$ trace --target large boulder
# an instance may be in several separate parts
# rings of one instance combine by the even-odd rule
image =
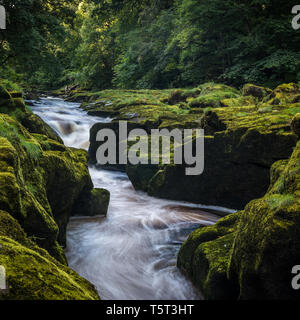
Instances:
[[[271,96],[273,93],[274,92],[270,89],[262,87],[252,84],[247,84],[243,87],[242,91],[244,96],[252,96],[260,100],[261,100],[267,97],[271,97]]]
[[[177,90],[172,91],[168,100],[168,103],[171,105],[175,105],[181,102],[186,102],[186,96],[184,95],[184,91],[179,89]]]
[[[87,160],[87,153],[83,150],[70,149],[61,144],[42,135],[32,135],[18,122],[7,115],[0,113],[0,135],[1,139],[0,154],[1,166],[0,179],[1,209],[8,211],[19,221],[29,235],[35,236],[39,244],[54,254],[53,249],[57,251],[56,239],[62,245],[66,245],[66,228],[68,220],[72,213],[73,204],[82,193],[87,193],[94,188],[88,171]]]
[[[242,209],[251,200],[262,196],[268,190],[271,166],[278,159],[283,159],[289,157],[297,141],[296,136],[290,133],[279,135],[275,132],[261,132],[256,129],[239,128],[235,130],[229,130],[218,132],[213,136],[205,136],[205,150],[204,157],[205,167],[202,175],[186,176],[186,165],[164,165],[160,166],[150,165],[127,165],[127,175],[136,189],[146,191],[149,195],[162,198],[173,199],[203,204],[216,205],[237,209]]]
[[[241,213],[239,212],[221,219],[216,225],[203,228],[197,230],[192,233],[189,238],[184,244],[181,249],[178,256],[178,266],[193,282],[201,291],[204,295],[206,299],[217,300],[224,300],[233,299],[238,296],[238,291],[236,285],[230,282],[227,276],[227,271],[230,260],[230,252],[232,245],[235,229],[235,225],[239,220]]]
[[[36,243],[29,239],[20,225],[9,213],[0,210],[0,265],[4,267],[6,271],[6,277],[8,289],[0,293],[0,300],[74,300],[97,300],[99,297],[94,287],[87,281],[79,276],[72,270],[49,255],[48,252],[38,247]]]
[[[280,105],[289,103],[294,104],[300,102],[298,101],[300,93],[300,87],[298,84],[292,83],[288,83],[290,84],[284,84],[280,85],[276,88],[275,89],[272,96],[271,97],[270,104],[275,105]]]
[[[280,161],[274,164],[271,171],[271,186],[264,197],[250,202],[243,211],[227,217],[219,221],[216,226],[203,228],[194,232],[182,247],[178,257],[178,265],[202,291],[206,298],[211,299],[227,298],[236,299],[299,299],[299,292],[292,289],[291,282],[293,276],[291,272],[293,267],[299,264],[300,256],[300,243],[299,239],[300,225],[300,141],[288,161]]]

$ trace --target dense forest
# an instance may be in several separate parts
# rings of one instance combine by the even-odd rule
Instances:
[[[239,87],[249,82],[274,88],[281,82],[300,82],[300,71],[299,35],[291,26],[292,15],[291,10],[296,2],[289,0],[166,0],[31,0],[1,0],[7,11],[7,30],[0,30],[0,71],[1,77],[26,86],[51,89],[61,87],[67,84],[77,84],[87,89],[123,88],[145,89],[158,89],[178,87],[191,87],[207,81],[216,81]]]

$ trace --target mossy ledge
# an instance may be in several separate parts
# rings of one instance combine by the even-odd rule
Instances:
[[[69,99],[83,102],[81,107],[91,114],[114,117],[114,121],[109,124],[96,124],[91,130],[90,162],[96,163],[96,151],[99,145],[95,138],[98,130],[106,127],[118,131],[118,120],[129,120],[129,128],[142,128],[148,131],[153,128],[204,128],[206,133],[205,142],[205,171],[201,176],[187,177],[183,166],[167,165],[140,165],[123,167],[136,189],[145,191],[154,196],[206,204],[221,205],[243,210],[222,219],[215,225],[196,230],[183,245],[178,256],[178,266],[202,292],[206,299],[299,299],[299,293],[291,288],[291,269],[300,262],[300,244],[299,240],[300,226],[300,142],[297,143],[300,135],[299,117],[300,109],[299,99],[300,89],[299,85],[291,83],[278,86],[275,90],[259,87],[252,84],[245,85],[241,92],[224,85],[208,83],[193,89],[163,90],[108,90],[86,94],[81,91],[75,92]]]
[[[290,159],[276,162],[271,169],[271,183],[268,191],[264,197],[250,202],[243,211],[228,216],[220,220],[216,225],[199,229],[192,233],[181,249],[178,256],[178,266],[194,283],[203,293],[206,299],[299,299],[299,292],[291,288],[291,269],[300,262],[300,243],[299,239],[300,227],[300,141],[299,141]],[[293,122],[295,132],[299,133],[298,114]]]
[[[36,300],[99,299],[96,289],[87,281],[68,268],[63,249],[66,245],[66,229],[69,218],[72,214],[89,215],[106,215],[109,199],[109,192],[99,189],[93,189],[93,184],[90,177],[87,164],[87,151],[65,147],[60,139],[53,130],[38,117],[32,113],[25,104],[21,94],[9,93],[4,86],[0,85],[0,264],[6,268],[9,290],[0,296],[0,299]]]
[[[193,89],[161,90],[108,90],[87,93],[79,90],[74,92],[68,99],[84,101],[81,107],[89,113],[95,115],[114,117],[112,122],[107,124],[103,123],[95,124],[91,130],[89,156],[91,163],[96,164],[96,152],[101,143],[96,141],[96,136],[99,130],[105,128],[113,129],[118,136],[118,124],[120,120],[128,120],[128,129],[141,128],[148,132],[152,129],[201,128],[205,130],[205,165],[204,174],[197,176],[186,176],[185,167],[178,165],[130,165],[126,166],[114,165],[118,169],[126,170],[130,180],[136,189],[145,191],[151,196],[197,203],[222,206],[237,209],[243,209],[248,202],[265,194],[268,188],[270,177],[270,168],[275,161],[289,158],[297,141],[297,137],[291,129],[291,121],[294,115],[300,112],[300,103],[295,103],[295,99],[300,93],[300,87],[296,84],[284,84],[273,90],[248,84],[240,91],[222,84],[208,83]]]

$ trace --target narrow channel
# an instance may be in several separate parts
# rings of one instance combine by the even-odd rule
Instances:
[[[68,227],[67,238],[68,248],[66,253],[70,267],[94,284],[103,300],[186,300],[201,299],[201,295],[176,267],[176,258],[181,245],[192,231],[200,226],[207,226],[215,223],[220,217],[210,212],[214,211],[233,212],[223,208],[202,206],[181,202],[157,199],[140,192],[136,192],[125,173],[101,170],[90,167],[90,173],[95,186],[108,189],[111,193],[111,201],[107,219],[96,217],[89,218],[83,217],[72,218]],[[88,116],[85,111],[81,110],[79,104],[67,102],[61,99],[48,97],[34,103],[33,111],[58,132],[67,146],[88,149],[89,143],[89,130],[94,123],[101,122],[108,122],[112,119]]]

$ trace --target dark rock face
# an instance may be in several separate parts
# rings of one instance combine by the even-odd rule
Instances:
[[[83,216],[81,215],[90,216],[106,216],[107,214],[110,198],[110,192],[104,189],[93,189],[92,191],[86,194],[82,194],[80,198],[76,201],[73,207],[72,214],[74,215]]]
[[[272,94],[273,93],[271,89],[266,88],[257,86],[252,84],[248,84],[244,86],[242,91],[244,96],[252,96],[261,100],[266,97],[270,97]]]
[[[295,135],[288,135],[278,136],[272,133],[260,134],[259,132],[250,130],[245,132],[241,130],[239,133],[235,132],[221,132],[212,137],[205,138],[205,168],[203,174],[199,176],[186,176],[185,167],[171,165],[163,166],[159,169],[155,170],[155,165],[150,172],[149,166],[144,165],[134,166],[128,166],[127,173],[136,188],[146,191],[153,196],[186,201],[204,204],[217,205],[238,209],[242,208],[251,200],[255,198],[260,197],[267,191],[270,179],[269,171],[271,166],[276,160],[287,158],[292,152],[296,142]],[[152,171],[156,173],[151,176]]]
[[[300,220],[299,216],[300,208],[300,141],[289,160],[278,161],[272,166],[271,175],[271,184],[268,191],[264,197],[250,202],[243,211],[226,217],[213,226],[196,230],[182,247],[178,257],[178,265],[193,281],[202,291],[207,299],[217,299],[221,298],[240,299],[299,299],[299,292],[291,287],[292,276],[291,271],[294,266],[299,264],[300,254],[300,243],[299,239],[300,225]]]
[[[168,103],[171,105],[175,105],[181,102],[186,102],[186,98],[184,94],[184,91],[182,90],[176,90],[172,92],[171,92],[170,96],[168,100]]]
[[[298,137],[299,139],[300,137],[300,113],[298,113],[293,119],[291,125],[291,127],[293,131]]]
[[[124,164],[119,164],[119,143],[120,145],[119,136],[119,123],[118,121],[114,121],[110,123],[100,123],[96,124],[91,128],[90,133],[90,146],[88,151],[89,157],[89,162],[94,165],[98,164],[97,163],[97,151],[99,147],[104,143],[102,142],[97,141],[97,135],[99,131],[104,129],[108,129],[112,130],[115,134],[117,139],[116,141],[117,151],[117,155],[116,153],[117,159],[116,164],[112,165],[106,164],[108,165],[101,166],[108,169],[124,171],[126,171],[126,165]],[[133,129],[141,129],[145,128],[144,126],[134,122],[128,122],[127,125],[127,133],[128,133]]]
[[[208,135],[212,135],[216,132],[226,130],[226,124],[221,121],[216,113],[212,111],[207,111],[201,118],[201,129],[202,127],[205,131],[205,134]]]

